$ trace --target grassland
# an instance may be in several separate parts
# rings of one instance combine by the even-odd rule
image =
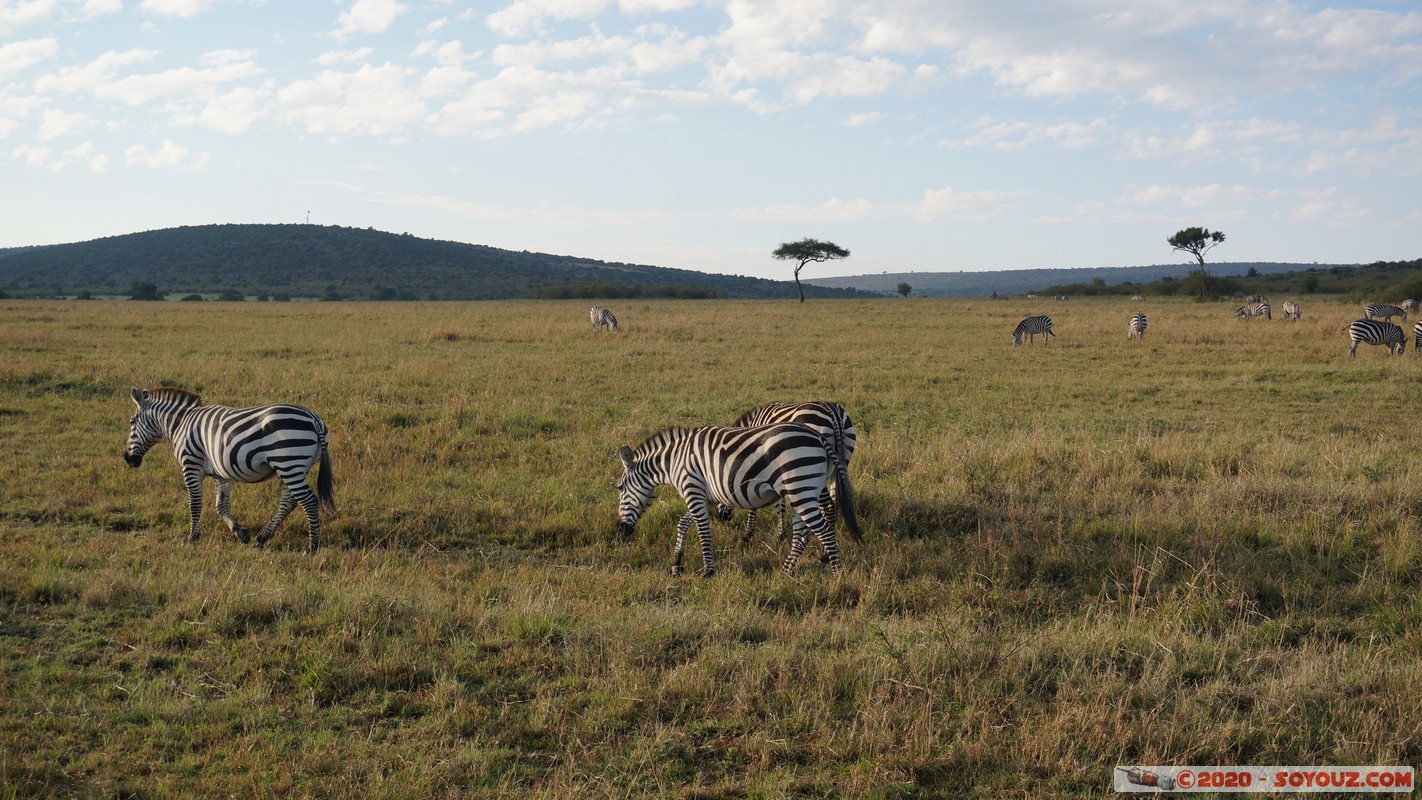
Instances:
[[[1306,304],[1303,322],[1232,322],[1227,306],[1151,300],[1145,342],[1126,341],[1134,303],[1106,300],[1041,301],[624,302],[616,336],[590,330],[584,302],[243,304],[0,301],[0,797],[476,797],[1106,796],[1115,764],[1422,764],[1422,550],[1413,400],[1422,384],[1422,358],[1364,346],[1352,361],[1339,327],[1358,315],[1356,305]],[[680,501],[668,491],[628,539],[615,535],[617,449],[669,424],[723,423],[766,399],[840,400],[860,429],[853,474],[869,546],[846,545],[842,577],[807,557],[792,578],[777,572],[784,547],[766,535],[742,545],[729,525],[717,525],[718,576],[670,578],[666,567]],[[309,557],[299,512],[264,551],[237,544],[207,506],[202,540],[188,544],[178,468],[161,444],[138,471],[122,465],[130,386],[181,385],[227,405],[294,400],[317,410],[331,427],[339,516],[325,527],[323,550]],[[1010,330],[1025,313],[1052,313],[1059,335],[1049,347],[1010,347]],[[233,508],[251,526],[276,507],[276,486],[237,487]]]

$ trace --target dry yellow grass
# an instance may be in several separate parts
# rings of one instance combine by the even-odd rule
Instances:
[[[1127,341],[1130,301],[893,300],[859,302],[629,302],[612,305],[623,331],[593,332],[583,302],[388,304],[169,304],[0,301],[0,578],[0,795],[546,796],[1107,795],[1116,763],[1411,764],[1422,762],[1422,722],[1410,700],[1422,689],[1417,480],[1409,411],[1422,360],[1365,347],[1350,361],[1342,329],[1358,308],[1308,299],[1302,322],[1232,322],[1232,306],[1151,301],[1145,341]],[[709,580],[666,575],[679,500],[669,491],[626,541],[614,536],[616,449],[666,425],[722,424],[766,399],[837,399],[860,427],[852,472],[869,547],[848,546],[842,578],[806,558],[793,578],[777,573],[784,547],[765,536],[741,546],[730,526],[717,526],[721,574]],[[207,505],[202,540],[187,545],[179,472],[162,445],[137,472],[121,464],[130,385],[179,384],[227,405],[294,400],[315,409],[330,425],[340,516],[325,527],[323,551],[306,558],[300,514],[263,551],[237,545]],[[1027,313],[1051,313],[1059,336],[1048,346],[1011,348],[1011,328]],[[256,523],[276,506],[275,486],[236,487],[236,514]]]

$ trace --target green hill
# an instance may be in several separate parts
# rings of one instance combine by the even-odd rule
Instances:
[[[792,282],[594,260],[422,238],[367,229],[295,224],[277,225],[228,224],[172,228],[59,245],[0,250],[0,290],[15,297],[93,295],[128,296],[137,285],[150,284],[161,295],[235,295],[287,298],[374,299],[515,299],[547,295],[603,297],[646,295],[783,299],[796,296]],[[819,297],[864,296],[857,290],[806,286],[807,295]]]

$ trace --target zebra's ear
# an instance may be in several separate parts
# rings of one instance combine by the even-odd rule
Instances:
[[[619,451],[619,455],[626,469],[631,469],[633,465],[633,451],[629,446],[623,445]]]
[[[136,405],[141,405],[142,401],[147,398],[148,394],[147,390],[141,390],[136,387],[131,387],[131,395],[133,400]]]

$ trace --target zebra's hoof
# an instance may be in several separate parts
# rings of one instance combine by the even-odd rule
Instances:
[[[706,567],[699,573],[700,577],[704,578],[708,578],[713,577],[716,573],[716,567]]]
[[[671,575],[676,578],[682,574],[682,567],[679,565],[673,565],[671,568]]]
[[[233,527],[233,532],[236,538],[240,543],[247,544],[250,542],[251,536],[250,531],[244,527],[240,526]]]

